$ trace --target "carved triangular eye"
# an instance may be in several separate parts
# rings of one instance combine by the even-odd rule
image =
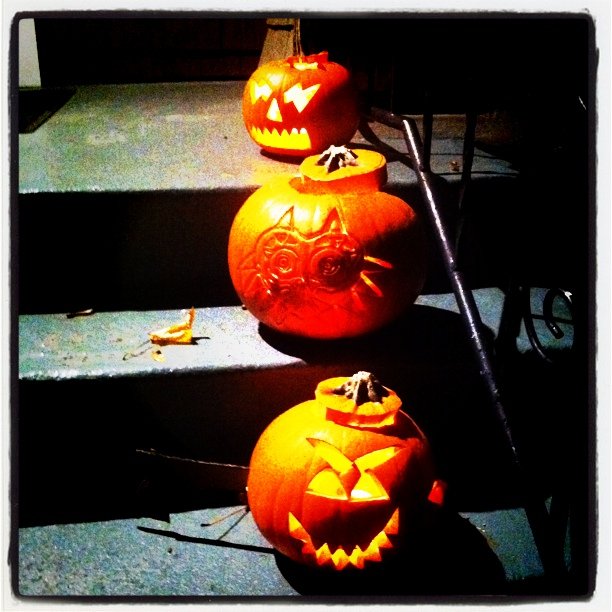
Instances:
[[[270,96],[272,92],[272,88],[266,83],[261,84],[261,85],[254,81],[251,81],[250,88],[250,95],[252,104],[254,104],[257,100],[262,99],[266,102]]]
[[[326,498],[348,500],[349,496],[342,483],[337,473],[331,468],[325,468],[312,479],[306,491]]]
[[[328,442],[313,438],[307,438],[308,442],[315,448],[315,452],[329,464],[337,473],[341,474],[353,470],[355,465],[337,448]]]
[[[350,494],[351,500],[370,500],[389,499],[389,496],[380,482],[371,472],[363,472]]]
[[[361,472],[375,468],[385,463],[391,459],[401,451],[403,447],[397,446],[392,446],[374,451],[357,458],[354,462],[358,467]]]
[[[314,447],[316,454],[326,461],[330,467],[325,468],[313,477],[308,487],[308,492],[317,495],[333,499],[339,499],[357,501],[390,499],[388,494],[372,470],[393,458],[403,449],[399,446],[391,446],[368,453],[352,461],[333,445],[323,440],[308,438],[308,442]]]
[[[300,114],[304,110],[318,90],[321,84],[316,84],[303,90],[301,83],[298,83],[293,86],[284,93],[284,99],[285,103],[292,102]]]

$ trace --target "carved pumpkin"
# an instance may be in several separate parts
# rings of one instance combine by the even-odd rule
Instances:
[[[282,60],[274,60],[259,67],[248,80],[243,93],[242,109],[245,126],[252,139],[265,150],[280,154],[305,156],[322,151],[334,143],[344,144],[350,140],[358,127],[359,115],[356,91],[351,82],[349,72],[339,64],[328,61],[327,51],[315,55],[305,56],[292,56]]]
[[[434,467],[427,440],[413,420],[400,410],[401,401],[393,391],[384,387],[370,373],[360,372],[351,378],[341,377],[325,380],[316,387],[315,398],[293,407],[276,418],[261,435],[253,451],[248,480],[248,502],[255,522],[266,539],[280,552],[297,562],[340,570],[346,567],[363,568],[367,561],[382,561],[385,549],[394,548],[402,534],[426,506],[429,493],[434,501],[441,500],[442,485],[434,480]]]
[[[386,161],[381,154],[368,150],[342,151],[341,157],[353,157],[335,169],[328,163],[330,155],[308,157],[300,167],[301,177],[281,177],[266,184],[250,196],[236,215],[229,235],[228,256],[230,274],[237,293],[244,304],[260,321],[281,332],[315,338],[336,338],[356,336],[376,329],[395,319],[418,295],[424,283],[426,268],[426,255],[423,230],[414,210],[404,200],[378,190],[386,179]]]

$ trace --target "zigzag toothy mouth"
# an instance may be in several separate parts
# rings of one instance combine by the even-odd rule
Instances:
[[[280,132],[274,128],[271,131],[266,128],[263,130],[254,126],[250,130],[252,138],[261,145],[270,147],[297,150],[307,150],[311,148],[311,141],[306,128],[297,129],[293,128],[289,133],[285,128]]]
[[[385,527],[371,541],[364,551],[357,544],[349,554],[341,546],[332,552],[326,542],[316,549],[310,535],[297,518],[290,512],[288,517],[289,525],[289,532],[293,538],[303,543],[301,552],[306,557],[312,558],[318,566],[328,565],[340,571],[350,564],[359,569],[363,568],[366,561],[381,561],[381,549],[392,548],[393,544],[387,535],[397,535],[399,528],[399,509],[396,509]]]

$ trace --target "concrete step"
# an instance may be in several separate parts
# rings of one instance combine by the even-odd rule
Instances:
[[[328,342],[288,338],[261,326],[238,302],[227,273],[226,239],[234,214],[251,192],[272,177],[297,170],[297,162],[264,156],[249,139],[240,121],[241,82],[79,87],[68,103],[34,132],[19,135],[19,193],[13,228],[17,258],[14,419],[18,453],[19,586],[24,595],[173,594],[287,595],[298,591],[258,545],[253,525],[228,557],[215,555],[228,547],[196,541],[199,535],[170,523],[177,534],[191,534],[175,548],[196,564],[203,554],[212,563],[210,584],[188,585],[174,573],[157,593],[143,577],[151,558],[164,568],[158,549],[166,540],[148,541],[160,525],[135,521],[140,516],[165,521],[195,520],[193,513],[222,503],[233,508],[243,492],[249,456],[259,435],[274,416],[312,395],[316,382],[329,376],[370,369],[404,398],[405,408],[430,436],[441,476],[449,481],[449,508],[490,539],[509,579],[520,582],[543,574],[513,488],[506,455],[457,307],[434,250],[426,291],[400,321],[365,338]],[[564,279],[573,246],[556,249],[560,234],[522,233],[519,256],[513,246],[523,211],[532,209],[534,198],[524,198],[516,167],[478,148],[469,189],[470,223],[466,224],[463,257],[485,327],[487,342],[503,357],[501,378],[511,400],[513,419],[524,436],[526,454],[544,500],[567,474],[568,398],[580,395],[563,364],[573,345],[573,330],[560,303],[556,314],[565,334],[560,341],[552,339],[541,318],[534,321],[546,346],[562,365],[553,369],[536,357],[504,288],[510,276],[540,287],[532,292],[533,312],[540,312],[545,291]],[[462,141],[442,129],[434,134],[431,164],[451,216],[459,194]],[[85,574],[54,574],[53,567],[90,540],[110,555],[109,541],[119,537],[129,544],[114,564],[86,563]],[[181,320],[181,309],[196,306],[193,345],[163,347],[154,355],[146,333]],[[416,180],[399,152],[389,155],[389,191],[420,207]],[[260,584],[229,578],[229,587],[220,587],[222,565],[233,575],[250,562],[266,577]],[[406,150],[398,135],[375,125],[387,145],[400,152]],[[550,273],[552,253],[559,259],[560,274]],[[136,568],[124,582],[115,579],[127,567]],[[359,133],[354,146],[371,146]],[[90,315],[67,316],[91,308]]]
[[[489,597],[515,595],[546,595],[549,590],[522,510],[459,514],[440,512],[434,518],[435,528],[428,532],[426,542],[416,539],[412,549],[397,562],[346,576],[308,571],[277,556],[242,506],[229,506],[221,502],[200,509],[171,513],[164,520],[146,516],[97,522],[64,524],[23,528],[18,548],[24,561],[20,568],[20,594],[25,597],[109,597],[233,597],[245,602],[251,597],[294,597],[299,595],[324,597],[330,603],[342,598],[359,597],[359,602],[381,602],[390,597],[407,596],[415,600],[440,596],[457,597],[485,592]]]
[[[68,312],[92,307],[98,310],[148,310],[202,306],[237,305],[227,271],[226,252],[230,225],[237,210],[255,189],[276,175],[297,172],[298,161],[264,156],[246,133],[241,118],[240,97],[244,83],[228,82],[80,87],[62,108],[34,132],[19,135],[19,204],[15,211],[19,309],[21,313]],[[477,149],[474,162],[469,198],[482,223],[495,227],[496,240],[489,239],[478,249],[466,248],[465,261],[472,269],[472,281],[481,286],[499,285],[507,275],[509,263],[519,261],[507,246],[516,218],[518,171],[508,162]],[[441,194],[449,199],[449,215],[457,205],[463,141],[447,136],[456,133],[456,127],[443,129],[449,122],[441,119],[432,144],[431,168],[439,177]],[[404,164],[406,147],[398,133],[378,125],[372,128],[387,143],[389,179],[386,189],[419,208],[420,197],[414,173]],[[438,291],[446,282],[433,248],[428,288]],[[353,146],[371,146],[359,132]],[[472,224],[465,233],[489,234]],[[530,241],[522,241],[523,256],[528,257]],[[468,236],[466,246],[477,243]]]
[[[165,464],[183,474],[192,489],[216,488],[218,468],[206,466],[194,476],[184,464],[141,453],[152,449],[166,456],[230,466],[247,466],[254,444],[266,425],[285,409],[312,397],[318,381],[331,376],[348,375],[360,370],[372,371],[404,399],[406,409],[429,434],[444,476],[453,481],[458,504],[466,507],[512,503],[513,492],[502,476],[508,472],[507,458],[453,294],[423,295],[400,321],[365,337],[334,341],[319,341],[288,337],[266,328],[241,306],[196,309],[193,344],[156,347],[148,341],[148,332],[183,319],[181,311],[95,312],[86,316],[48,315],[22,315],[19,319],[19,411],[23,513],[34,512],[42,521],[58,502],[57,513],[65,512],[60,496],[40,507],[40,498],[49,487],[61,487],[68,499],[85,486],[81,481],[96,473],[91,489],[103,492],[99,478],[108,483],[105,495],[114,500],[123,486],[133,486],[129,478],[125,479],[127,465],[134,466],[134,479],[144,463]],[[507,298],[499,288],[475,290],[476,302],[482,314],[487,342],[505,357],[505,383],[520,399],[516,419],[528,418],[530,444],[536,444],[552,407],[532,417],[529,410],[545,395],[549,403],[557,391],[560,372],[549,373],[546,365],[536,357],[522,326],[516,338],[502,341],[508,309]],[[569,316],[558,303],[555,316],[565,333],[560,340],[554,339],[540,318],[534,322],[551,357],[571,354],[573,334]],[[535,451],[537,468],[550,477],[558,440],[551,438],[551,453]],[[545,288],[532,291],[533,313],[540,311]],[[244,483],[239,474],[226,482],[228,489],[240,490]],[[60,477],[49,483],[45,475],[53,462]],[[482,477],[498,472],[485,491],[481,486]],[[536,393],[529,387],[538,376],[541,383]]]
[[[436,367],[453,367],[466,356],[467,340],[461,338],[463,331],[455,298],[452,294],[420,295],[402,319],[384,329],[359,338],[330,341],[321,341],[288,336],[274,331],[259,322],[242,306],[196,308],[192,344],[159,346],[149,341],[148,333],[184,320],[185,311],[141,311],[107,312],[85,311],[80,313],[25,315],[19,316],[19,380],[24,381],[44,381],[198,374],[278,368],[283,369],[303,367],[309,364],[338,364],[349,369],[367,365],[367,359],[378,365],[401,359],[401,366],[436,363]],[[531,305],[535,318],[534,323],[544,345],[552,352],[570,350],[573,343],[573,329],[571,313],[564,302],[556,301],[553,313],[564,334],[558,340],[547,330],[542,314],[542,306],[547,288],[533,288],[531,292]],[[499,287],[473,290],[483,323],[492,341],[499,335],[506,295]],[[522,322],[513,347],[522,355],[533,350]]]

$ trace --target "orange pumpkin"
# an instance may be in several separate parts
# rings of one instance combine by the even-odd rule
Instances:
[[[348,71],[340,65],[329,61],[327,51],[315,55],[305,56],[292,56],[282,60],[274,60],[259,67],[248,80],[243,93],[242,110],[245,126],[252,139],[265,150],[279,154],[305,156],[322,151],[335,142],[343,144],[350,140],[356,131],[359,121],[358,99]]]
[[[276,418],[261,435],[252,454],[248,479],[248,502],[254,519],[263,536],[280,552],[297,562],[340,570],[348,567],[363,568],[368,561],[382,561],[385,549],[395,548],[403,534],[427,504],[428,494],[432,491],[437,495],[441,489],[434,477],[434,468],[429,446],[424,434],[410,417],[400,410],[401,401],[393,391],[384,387],[370,373],[360,372],[350,378],[341,377],[324,380],[316,387],[315,398],[293,407]]]
[[[375,330],[396,318],[416,299],[424,283],[426,268],[426,254],[423,229],[415,212],[404,200],[378,190],[386,179],[386,162],[382,155],[373,151],[340,149],[340,158],[351,156],[335,169],[315,156],[305,159],[300,168],[301,176],[283,176],[266,184],[250,196],[236,215],[229,236],[228,253],[229,271],[236,291],[243,303],[260,321],[281,332],[313,338],[338,338],[355,336]]]

